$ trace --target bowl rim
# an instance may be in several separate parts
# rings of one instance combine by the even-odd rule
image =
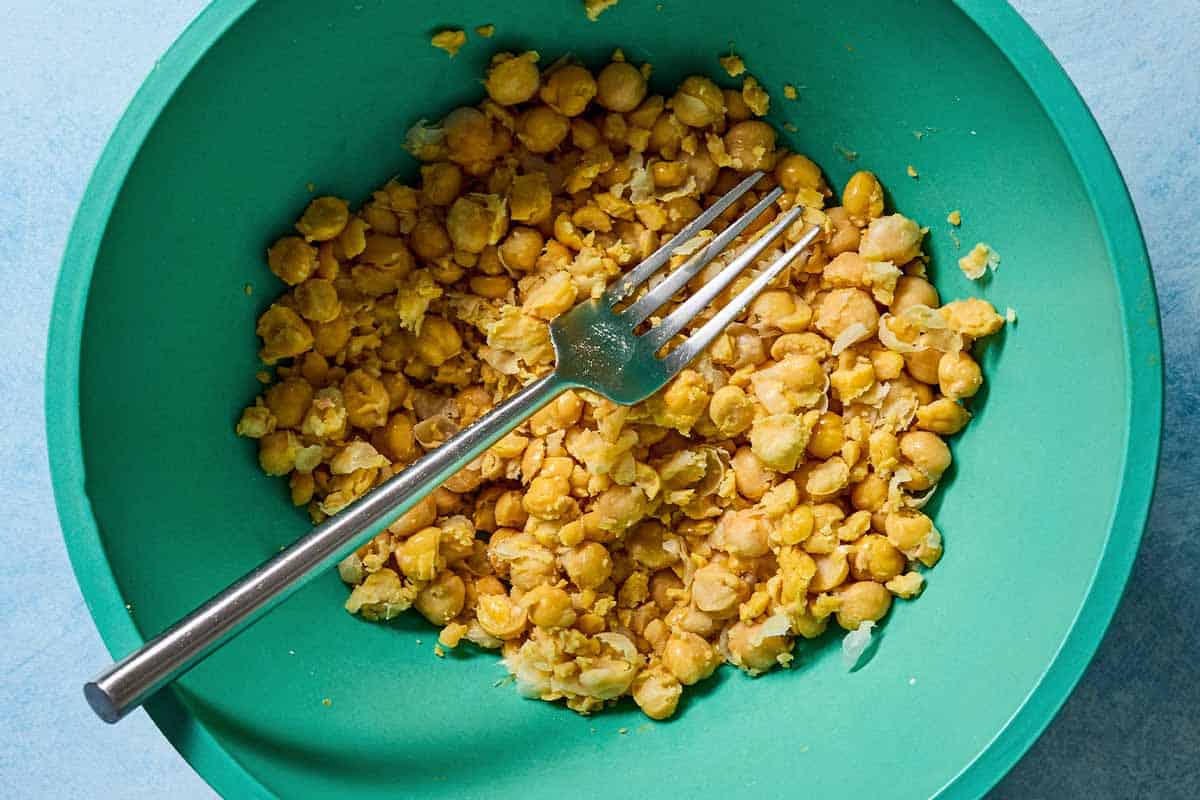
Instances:
[[[1037,35],[1010,5],[989,0],[952,0],[989,39],[1020,74],[1055,127],[1082,178],[1112,263],[1122,265],[1115,275],[1125,340],[1127,435],[1121,482],[1102,553],[1075,617],[1056,654],[1023,702],[995,736],[934,795],[940,798],[981,797],[1001,779],[1041,734],[1071,693],[1097,649],[1122,596],[1144,530],[1156,480],[1163,411],[1161,327],[1153,277],[1136,213],[1118,166],[1094,118],[1064,70]],[[93,267],[107,223],[130,167],[165,106],[205,53],[257,0],[214,0],[188,26],[149,73],[116,126],[94,170],[74,219],[62,260],[53,301],[46,358],[45,419],[50,470],[56,504],[70,561],[86,602],[106,647],[116,658],[145,643],[121,598],[85,489],[79,414],[79,375],[82,329]],[[275,794],[226,750],[189,709],[177,690],[161,692],[145,706],[151,718],[180,754],[222,796],[274,798]],[[1149,365],[1150,375],[1140,367],[1135,377],[1132,364]]]

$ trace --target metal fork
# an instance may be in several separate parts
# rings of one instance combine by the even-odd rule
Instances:
[[[669,262],[675,250],[698,234],[748,192],[764,175],[759,171],[749,175],[597,299],[585,301],[549,323],[557,365],[552,373],[534,382],[337,515],[332,517],[84,686],[85,698],[104,721],[116,722],[166,684],[174,680],[324,570],[338,562],[561,393],[572,388],[585,388],[619,404],[629,405],[650,397],[708,347],[722,330],[801,253],[818,232],[814,227],[756,275],[750,283],[696,330],[660,357],[660,353],[799,217],[803,209],[797,205],[779,216],[697,291],[638,336],[634,330],[665,305],[783,195],[780,187],[767,192],[756,204],[639,297],[634,293]]]

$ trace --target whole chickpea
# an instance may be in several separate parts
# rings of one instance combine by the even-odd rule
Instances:
[[[437,162],[420,167],[422,185],[421,194],[426,203],[438,206],[449,206],[459,195],[462,189],[463,181],[463,173],[459,165],[448,162]]]
[[[842,193],[842,205],[852,220],[860,226],[866,225],[870,220],[882,215],[884,204],[883,188],[874,174],[868,171],[860,171],[851,176]]]
[[[815,326],[829,338],[834,340],[844,331],[853,324],[864,324],[869,334],[877,331],[879,315],[873,299],[869,294],[859,288],[839,288],[826,293],[818,304],[815,319]]]
[[[727,568],[718,563],[711,563],[695,571],[691,588],[693,601],[698,609],[717,618],[724,618],[736,613],[737,606],[749,594],[742,580]]]
[[[414,607],[433,625],[444,626],[462,611],[465,603],[466,591],[465,584],[461,577],[450,571],[444,570],[419,592],[414,602]]]
[[[689,76],[680,84],[670,102],[675,116],[686,125],[698,128],[706,128],[724,119],[725,111],[725,102],[720,88],[709,78],[701,76]]]
[[[959,351],[943,355],[938,364],[938,383],[943,395],[953,400],[971,397],[977,393],[983,382],[982,372],[977,362],[968,353]]]
[[[517,120],[517,138],[530,152],[538,154],[548,153],[556,149],[566,138],[570,130],[570,119],[547,106],[541,105],[530,109],[522,114]]]
[[[794,192],[801,188],[816,190],[820,187],[822,180],[821,170],[816,164],[804,155],[792,153],[781,159],[775,168],[775,177],[779,184],[787,191]]]
[[[634,700],[644,713],[652,719],[661,720],[668,718],[674,714],[682,692],[680,682],[666,669],[660,665],[643,669],[637,676],[632,685],[632,695]]]
[[[561,556],[563,567],[573,583],[581,589],[594,589],[604,583],[612,575],[613,561],[606,548],[597,542],[586,542],[571,549]]]
[[[277,240],[268,250],[268,266],[274,274],[289,285],[297,285],[307,279],[317,267],[317,250],[300,237],[288,236]]]
[[[647,94],[647,82],[639,69],[627,62],[612,62],[602,69],[597,78],[597,89],[596,100],[601,106],[610,111],[623,113],[635,110]]]
[[[906,557],[885,537],[874,532],[865,535],[855,543],[854,553],[850,560],[851,571],[855,580],[865,580],[883,583],[904,572],[906,568]]]
[[[733,161],[733,166],[743,172],[761,169],[769,169],[773,166],[775,157],[775,133],[769,124],[758,120],[746,120],[731,127],[724,136],[725,150]]]
[[[900,453],[932,481],[937,482],[951,463],[952,457],[949,449],[940,437],[931,432],[918,430],[905,433],[899,439]]]
[[[313,387],[303,378],[291,378],[271,386],[265,393],[265,402],[267,407],[275,417],[277,428],[298,428],[306,415],[314,394]]]
[[[527,609],[529,618],[536,626],[548,629],[568,628],[575,623],[577,615],[572,605],[570,595],[562,588],[548,584],[540,584],[525,594],[521,599],[521,604]]]
[[[940,297],[935,287],[928,281],[922,277],[903,275],[897,281],[890,309],[893,314],[898,314],[915,305],[921,305],[936,309],[940,304]]]
[[[597,92],[597,84],[590,71],[581,66],[568,64],[553,70],[546,78],[540,94],[541,100],[559,113],[569,117],[575,117],[583,113]]]
[[[663,664],[682,685],[692,685],[710,676],[720,663],[720,658],[715,648],[699,635],[686,631],[679,631],[671,634],[663,650],[662,656]]]
[[[883,618],[890,609],[892,597],[885,587],[873,581],[856,581],[845,586],[838,594],[841,599],[841,605],[836,614],[839,625],[846,630],[855,630],[865,621],[877,621]]]
[[[933,528],[931,520],[921,512],[913,510],[891,511],[886,518],[885,530],[888,540],[901,551],[910,552],[921,546],[927,536]]]
[[[791,651],[794,642],[787,636],[762,636],[762,624],[755,625],[737,621],[729,630],[727,644],[732,662],[737,666],[753,674],[765,671],[777,665],[780,656]]]
[[[539,59],[538,52],[530,51],[517,56],[510,53],[500,53],[493,57],[485,82],[485,87],[488,94],[496,103],[506,106],[515,105],[529,100],[538,92],[540,77],[536,64]]]
[[[516,227],[511,230],[509,234],[500,245],[499,252],[502,263],[511,269],[527,272],[533,270],[538,257],[541,253],[544,243],[543,235],[534,228],[524,227]]]

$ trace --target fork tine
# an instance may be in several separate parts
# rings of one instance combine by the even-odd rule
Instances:
[[[611,307],[628,296],[639,286],[666,264],[675,249],[696,235],[745,194],[765,175],[761,170],[752,173],[728,192],[626,275],[612,284],[602,297],[603,301]]]
[[[758,276],[743,290],[716,314],[662,360],[667,374],[673,375],[702,353],[712,342],[754,299],[774,279],[809,245],[820,229],[814,227]]]
[[[622,312],[622,316],[633,326],[640,324],[654,311],[663,305],[725,249],[736,237],[782,195],[783,190],[777,187],[759,200],[752,209],[740,217],[681,265],[674,270],[660,283]]]
[[[741,253],[719,272],[713,279],[706,283],[666,317],[659,325],[646,332],[642,337],[646,344],[656,349],[667,342],[680,331],[705,308],[790,225],[799,217],[803,210],[802,206],[797,205],[781,216]]]

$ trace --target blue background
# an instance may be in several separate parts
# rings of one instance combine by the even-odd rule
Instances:
[[[0,795],[11,797],[213,798],[213,793],[174,751],[141,711],[114,728],[95,720],[80,696],[79,683],[109,661],[76,585],[64,551],[49,484],[42,406],[45,340],[55,278],[69,225],[95,161],[121,112],[156,59],[203,6],[203,0],[127,0],[119,4],[64,0],[7,0],[0,40],[0,397],[0,501],[8,518],[0,529],[0,598],[0,682]],[[1167,418],[1160,478],[1147,534],[1123,603],[1094,663],[1055,722],[991,796],[995,798],[1200,798],[1200,644],[1200,466],[1196,454],[1200,413],[1200,164],[1200,3],[1195,0],[1020,0],[1013,3],[1058,56],[1094,112],[1126,177],[1147,239],[1162,310],[1166,357]]]

